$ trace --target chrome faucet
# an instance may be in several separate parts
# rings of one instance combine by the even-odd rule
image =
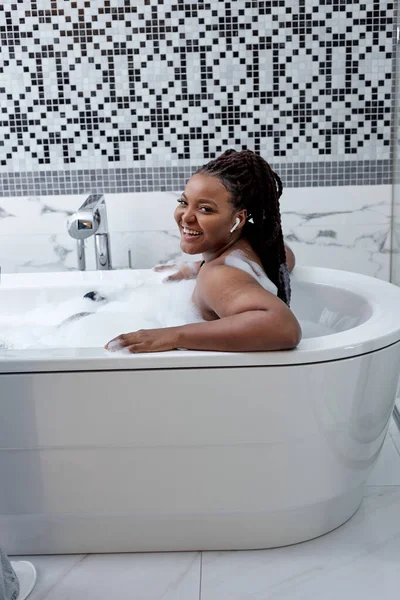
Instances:
[[[67,220],[68,233],[77,240],[78,266],[79,270],[85,270],[86,266],[84,239],[95,235],[96,268],[100,270],[111,269],[111,257],[105,199],[103,194],[91,194],[76,212]]]

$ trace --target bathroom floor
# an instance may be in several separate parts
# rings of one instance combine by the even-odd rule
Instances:
[[[90,555],[42,556],[30,557],[38,572],[38,580],[29,600],[107,600],[118,598],[137,600],[278,600],[311,600],[319,598],[326,600],[376,600],[390,600],[399,594],[400,574],[400,433],[392,422],[381,455],[369,480],[364,501],[356,515],[340,528],[315,540],[284,548],[257,551]]]

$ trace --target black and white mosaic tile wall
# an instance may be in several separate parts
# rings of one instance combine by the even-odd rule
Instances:
[[[393,170],[392,193],[392,206],[391,215],[392,219],[391,244],[392,257],[391,264],[391,281],[400,287],[400,39],[397,44],[396,69],[396,77],[395,81],[396,89],[396,103],[395,118],[397,122],[395,128],[393,139],[393,160],[394,166]],[[400,29],[398,29],[398,37],[400,38]]]
[[[306,186],[391,183],[393,86],[396,3],[373,0],[240,0],[199,2],[179,0],[41,0],[35,1],[16,0],[0,4],[1,59],[0,72],[0,195],[7,196],[33,194],[66,194],[91,190],[119,192],[179,189],[194,169],[229,147],[248,147],[261,153],[279,172],[286,186]]]

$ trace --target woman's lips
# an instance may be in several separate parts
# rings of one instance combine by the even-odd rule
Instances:
[[[197,230],[181,226],[181,236],[186,240],[191,241],[196,239],[202,236],[204,234],[203,233]]]

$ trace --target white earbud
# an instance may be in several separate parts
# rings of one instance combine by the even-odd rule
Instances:
[[[230,233],[232,233],[236,230],[240,223],[240,220],[237,216],[235,223],[235,225],[231,228]]]

